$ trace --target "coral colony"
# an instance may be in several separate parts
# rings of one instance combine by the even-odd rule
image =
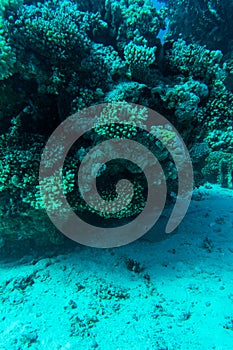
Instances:
[[[0,174],[0,212],[3,229],[1,233],[1,245],[18,238],[20,226],[21,239],[27,238],[29,233],[31,238],[36,240],[42,231],[44,241],[60,242],[63,238],[51,225],[46,218],[38,184],[38,175],[41,152],[49,136],[57,126],[71,114],[93,105],[111,102],[131,102],[148,107],[164,115],[178,130],[190,152],[194,168],[195,186],[201,185],[204,181],[217,182],[230,189],[233,182],[233,90],[232,77],[233,73],[232,44],[233,27],[231,21],[233,6],[232,2],[213,0],[201,0],[198,7],[193,2],[166,0],[156,8],[150,0],[44,0],[40,2],[19,0],[0,0]],[[64,191],[74,210],[86,217],[97,214],[78,195],[76,171],[84,155],[103,139],[114,138],[122,136],[135,140],[143,139],[141,131],[126,125],[116,126],[113,119],[112,127],[98,126],[70,150],[63,171],[63,181]],[[110,164],[99,174],[98,181],[100,194],[107,200],[115,200],[114,181],[106,186],[106,179],[125,176],[132,180],[135,190],[133,201],[127,208],[109,217],[102,213],[101,218],[119,220],[135,217],[143,207],[146,200],[144,179],[140,171],[124,161],[117,164]],[[159,159],[164,170],[170,194],[175,191],[177,183],[177,172],[165,145],[175,143],[175,135],[169,128],[157,131],[163,139],[163,143],[153,138],[146,144]],[[48,184],[56,193],[56,175],[53,183]],[[137,116],[135,110],[135,116],[143,121],[146,116]],[[161,42],[161,30],[165,33]],[[104,122],[105,114],[99,117]]]

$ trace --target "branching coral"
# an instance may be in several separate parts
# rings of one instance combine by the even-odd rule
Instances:
[[[125,45],[132,41],[140,45],[146,45],[150,47],[155,46],[158,41],[157,36],[160,30],[161,29],[165,29],[166,8],[157,11],[150,0],[147,1],[143,0],[122,0],[118,1],[110,0],[106,0],[105,11],[106,9],[105,19],[107,23],[109,23],[111,29],[110,34],[114,43],[114,40],[119,50],[123,51]]]
[[[199,103],[208,96],[208,87],[203,83],[190,79],[186,81],[184,79],[180,84],[176,84],[174,87],[168,87],[166,90],[164,95],[160,95],[163,101],[166,108],[174,110],[174,115],[177,119],[177,123],[185,123],[189,122],[193,120],[197,113]]]
[[[132,77],[140,76],[145,75],[150,65],[154,63],[156,58],[155,55],[156,50],[156,46],[152,48],[136,44],[131,41],[130,43],[125,46],[124,51],[124,57],[126,62],[129,66],[130,70],[130,74],[132,74]]]
[[[70,59],[75,56],[77,61],[85,54],[90,44],[90,40],[87,35],[87,31],[90,29],[87,14],[80,12],[75,4],[68,1],[49,1],[42,4],[36,5],[24,5],[19,8],[17,12],[8,14],[8,28],[12,42],[16,42],[25,49],[31,50],[49,61],[51,65],[58,64],[59,61]]]
[[[195,78],[200,79],[208,83],[214,80],[224,80],[225,76],[225,72],[220,63],[223,55],[220,50],[212,51],[208,50],[205,46],[201,46],[197,44],[187,44],[183,39],[179,39],[174,42],[171,50],[169,51],[167,56],[168,64],[171,70],[178,73],[181,73],[187,76],[191,76]]]

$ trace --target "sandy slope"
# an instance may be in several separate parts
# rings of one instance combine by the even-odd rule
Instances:
[[[162,242],[152,243],[142,240],[121,248],[104,250],[87,248],[78,246],[65,254],[48,258],[25,257],[19,261],[1,262],[0,267],[0,346],[0,350],[41,349],[51,350],[60,349],[100,349],[113,350],[180,349],[184,350],[193,349],[233,349],[233,190],[224,190],[215,185],[211,190],[200,189],[201,196],[196,195],[192,203],[189,213],[180,226],[179,233]],[[130,257],[140,264],[138,273],[129,270],[126,262]]]

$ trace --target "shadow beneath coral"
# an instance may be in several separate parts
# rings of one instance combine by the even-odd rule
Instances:
[[[61,254],[65,254],[70,252],[78,246],[79,244],[65,237],[63,243],[59,245],[54,244],[50,242],[43,246],[37,243],[34,239],[30,239],[18,240],[17,242],[7,241],[4,246],[0,248],[0,262],[6,263],[11,262],[17,261],[17,265],[22,259],[22,263],[31,262],[35,263],[39,260],[43,258],[50,258]]]

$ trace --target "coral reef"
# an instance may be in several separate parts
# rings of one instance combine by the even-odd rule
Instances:
[[[13,216],[16,223],[23,216],[35,218],[35,224],[40,214],[44,218],[44,209],[38,185],[38,176],[40,157],[46,141],[54,129],[71,114],[90,106],[106,102],[133,102],[149,107],[163,114],[179,131],[191,153],[194,169],[196,186],[204,181],[204,177],[221,182],[221,174],[229,174],[233,166],[231,158],[233,146],[232,38],[226,45],[222,40],[224,32],[221,19],[227,15],[225,2],[201,0],[195,10],[193,2],[166,0],[167,6],[157,11],[150,0],[102,0],[96,2],[92,0],[54,0],[32,1],[0,0],[0,124],[1,128],[0,145],[0,193],[1,199],[0,212],[1,222],[0,237],[6,242],[9,232],[13,241],[18,236],[12,225],[7,226],[8,218]],[[75,210],[85,216],[97,215],[82,200],[78,193],[76,177],[76,170],[86,153],[103,140],[122,137],[145,142],[144,136],[137,127],[126,125],[116,125],[117,117],[109,111],[99,117],[92,134],[87,134],[77,148],[70,151],[64,168],[63,181],[64,191]],[[109,217],[101,213],[102,219],[127,219],[136,216],[145,205],[146,193],[142,171],[125,162],[105,167],[97,179],[102,197],[110,201],[116,198],[114,182],[106,187],[106,181],[110,176],[117,182],[117,173],[130,179],[134,185],[135,196],[130,206],[117,214]],[[169,193],[177,191],[177,169],[165,146],[176,148],[175,134],[167,126],[163,129],[152,127],[154,138],[146,139],[146,145],[161,162],[167,180]],[[44,220],[43,238],[58,243],[61,237],[51,229],[51,225]],[[162,43],[159,36],[160,31],[165,29],[167,17],[169,21],[169,39]],[[193,14],[192,22],[197,25],[191,36],[187,25],[189,8]],[[132,114],[131,123],[135,117],[143,126],[147,116]],[[218,169],[213,165],[225,158],[227,163]],[[56,194],[56,173],[52,182],[48,184]],[[112,124],[104,127],[106,113]],[[25,240],[30,233],[20,233]],[[179,22],[185,15],[181,31]],[[211,33],[211,37],[204,33],[204,29]],[[39,237],[35,231],[35,241]],[[180,39],[178,32],[184,34]],[[158,137],[164,141],[159,143]],[[198,17],[200,10],[203,15]]]

